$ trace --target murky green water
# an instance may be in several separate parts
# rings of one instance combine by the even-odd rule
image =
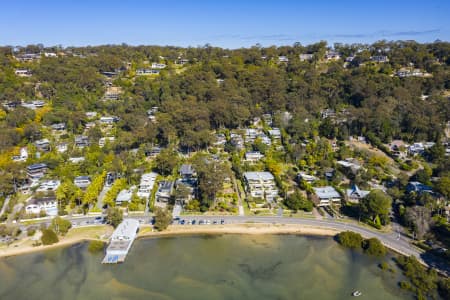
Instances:
[[[89,254],[86,244],[80,244],[67,248],[3,259],[0,259],[0,299],[96,299],[280,299],[349,299],[353,290],[358,289],[364,294],[358,299],[409,299],[410,295],[406,294],[397,287],[399,271],[394,274],[381,271],[377,266],[379,260],[342,248],[329,238],[281,235],[224,235],[222,236],[204,236],[170,237],[140,240],[135,243],[125,263],[118,265],[101,265],[102,254]]]

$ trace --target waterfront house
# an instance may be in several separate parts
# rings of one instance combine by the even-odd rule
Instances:
[[[158,174],[153,172],[149,173],[146,173],[142,175],[137,193],[137,196],[143,198],[149,198],[153,189]]]
[[[116,205],[122,205],[122,203],[126,202],[130,202],[132,198],[133,193],[132,189],[122,189],[117,196],[115,201]]]
[[[173,190],[174,186],[174,182],[172,181],[160,181],[158,187],[158,189],[156,193],[156,201],[161,203],[168,203],[172,195]]]
[[[52,197],[33,198],[28,201],[25,207],[25,212],[28,214],[39,214],[44,211],[46,215],[52,216],[56,216],[58,213],[57,202],[56,197],[52,196]]]
[[[312,198],[317,206],[330,206],[331,204],[340,205],[341,203],[341,195],[336,191],[334,187],[330,186],[327,186],[323,187],[314,187],[313,189],[316,195]]]
[[[278,196],[278,190],[275,183],[274,176],[269,172],[245,172],[244,177],[246,185],[246,190],[252,197],[257,198],[265,199],[267,201],[271,202],[275,201]]]

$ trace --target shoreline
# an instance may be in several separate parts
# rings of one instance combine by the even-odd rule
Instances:
[[[136,240],[140,239],[170,236],[183,236],[203,234],[209,235],[232,234],[250,235],[269,234],[282,234],[320,236],[333,236],[339,232],[335,230],[331,229],[306,226],[302,226],[291,224],[233,224],[231,225],[204,225],[200,226],[196,225],[172,225],[166,230],[161,232],[155,231],[148,231],[149,229],[153,230],[151,226],[141,226],[140,231],[137,236]],[[61,239],[58,243],[50,245],[33,246],[25,243],[16,247],[13,245],[4,248],[0,248],[0,258],[4,258],[45,251],[55,249],[62,247],[67,247],[79,243],[95,240],[106,242],[104,239],[81,236],[73,236],[73,237]],[[105,225],[105,230],[108,228]]]

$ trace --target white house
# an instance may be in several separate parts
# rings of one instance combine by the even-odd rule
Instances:
[[[42,198],[32,198],[32,199],[28,201],[27,205],[25,207],[25,212],[28,214],[40,214],[41,212],[42,211],[51,216],[56,216],[58,212],[56,197],[44,197]]]
[[[115,116],[109,116],[105,117],[101,117],[100,119],[100,122],[103,124],[112,124],[120,120],[119,119],[119,118]]]
[[[60,185],[60,180],[48,180],[43,182],[42,182],[36,191],[38,192],[55,191]]]
[[[245,155],[245,161],[252,162],[256,162],[263,158],[265,156],[258,151],[252,151],[250,152],[246,152]]]
[[[19,76],[20,77],[30,77],[32,74],[30,70],[26,69],[16,69],[15,71],[15,75]]]
[[[300,61],[308,61],[313,59],[314,55],[315,54],[301,54],[299,55]]]
[[[80,188],[86,188],[91,184],[91,180],[90,176],[79,176],[74,179],[74,184]]]
[[[166,68],[166,64],[158,63],[152,63],[151,68],[154,69],[162,69]]]
[[[157,173],[152,172],[150,173],[146,173],[142,175],[139,186],[138,193],[137,191],[137,196],[142,198],[146,198],[150,197],[152,191],[158,175]]]
[[[273,175],[269,172],[245,172],[244,175],[245,180],[247,189],[247,191],[252,197],[265,199],[267,201],[271,202],[275,200],[278,196],[278,190],[275,183]]]

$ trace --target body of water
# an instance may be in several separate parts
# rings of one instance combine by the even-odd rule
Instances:
[[[81,299],[85,300],[118,299],[273,299],[349,299],[353,290],[361,290],[363,299],[410,299],[411,295],[400,290],[397,284],[401,275],[398,269],[393,273],[381,270],[377,266],[380,260],[341,247],[330,238],[287,235],[227,235],[165,237],[137,240],[123,265],[101,265],[103,253],[93,254],[88,252],[86,243],[78,244],[67,248],[0,259],[0,299],[47,299]]]

